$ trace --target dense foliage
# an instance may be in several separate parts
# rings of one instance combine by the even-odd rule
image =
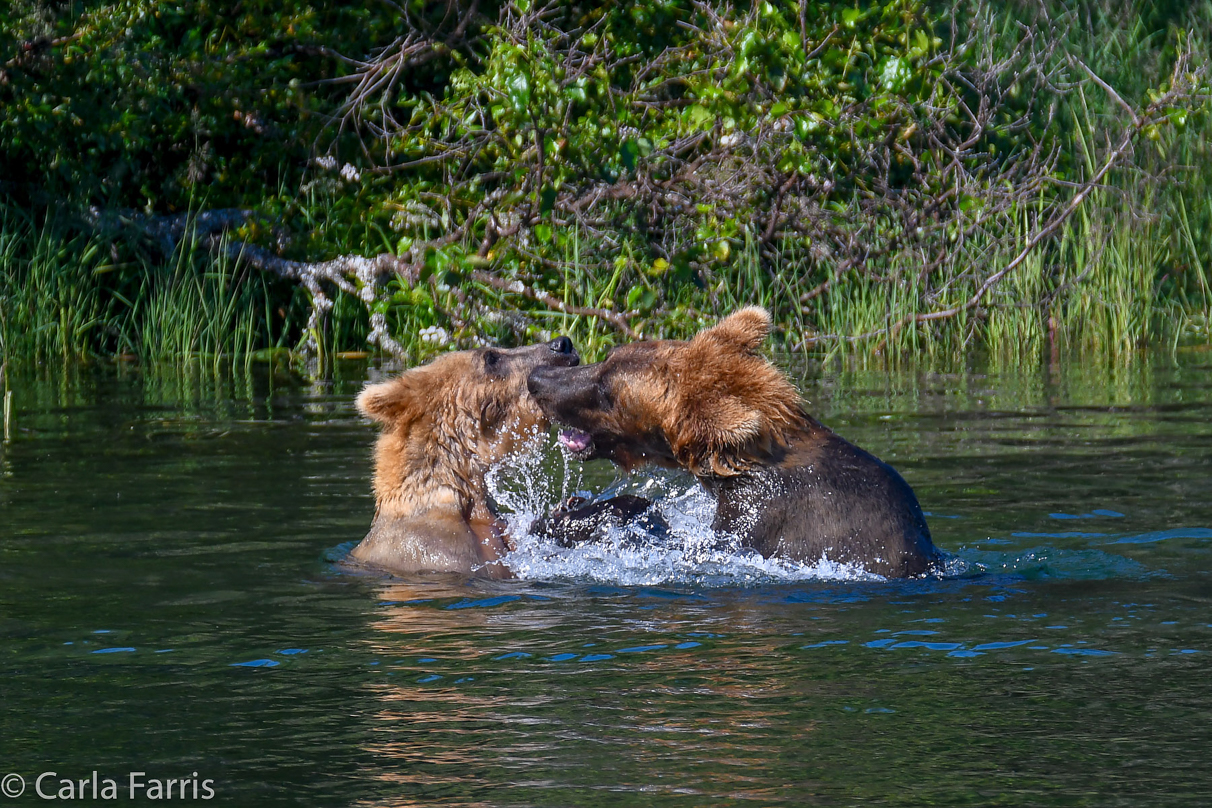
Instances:
[[[919,0],[728,3],[428,2],[340,4],[134,0],[83,3],[16,0],[0,13],[0,181],[7,200],[0,277],[7,300],[6,353],[49,305],[14,290],[58,237],[68,255],[89,251],[90,270],[62,283],[95,287],[87,337],[60,338],[62,352],[169,350],[147,334],[164,312],[139,302],[217,269],[196,239],[165,249],[131,230],[99,232],[92,209],[160,215],[227,207],[255,211],[225,237],[302,261],[389,252],[401,258],[394,272],[318,292],[336,299],[312,345],[361,348],[376,313],[411,353],[479,340],[515,341],[557,326],[611,341],[619,331],[682,334],[739,302],[771,305],[790,346],[855,335],[966,300],[1090,179],[1139,111],[1163,95],[1126,172],[1040,252],[1033,264],[964,315],[908,329],[902,347],[1018,334],[1036,342],[1060,324],[1076,333],[1097,321],[1098,340],[1125,345],[1153,332],[1159,305],[1177,306],[1194,328],[1208,303],[1206,264],[1212,241],[1205,87],[1186,71],[1170,86],[1172,66],[1185,54],[1207,61],[1210,3],[1078,4],[1077,10],[1020,4],[935,6]],[[266,281],[226,265],[218,273],[257,290],[240,292],[230,328],[249,346],[301,340],[316,291]],[[1123,244],[1114,226],[1127,212],[1144,228]],[[218,339],[172,349],[217,350]],[[226,284],[198,298],[228,300]],[[1158,249],[1134,254],[1143,236]],[[1136,321],[1116,324],[1126,304]]]

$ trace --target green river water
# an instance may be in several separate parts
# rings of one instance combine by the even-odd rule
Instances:
[[[367,371],[347,366],[339,379],[314,385],[260,368],[221,377],[108,369],[12,378],[11,435],[0,448],[0,775],[20,774],[25,792],[0,804],[42,805],[41,791],[59,796],[63,780],[111,779],[127,803],[130,779],[210,781],[211,804],[346,806],[944,805],[1203,806],[1212,800],[1212,366],[1206,352],[1176,359],[1140,356],[1118,370],[1089,365],[951,374],[803,369],[794,372],[819,420],[896,466],[918,493],[938,545],[953,556],[947,577],[893,583],[816,573],[770,574],[722,558],[703,565],[668,553],[638,558],[529,557],[524,581],[402,581],[351,572],[340,561],[371,520],[369,452],[375,433],[351,405]],[[583,486],[605,485],[614,474],[601,464],[585,469]],[[172,802],[205,802],[181,785]]]

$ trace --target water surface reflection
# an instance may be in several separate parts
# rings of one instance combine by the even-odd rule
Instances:
[[[1204,759],[1212,744],[1207,673],[1212,647],[1212,386],[1207,365],[1187,356],[1177,366],[1155,358],[1115,371],[1087,365],[1028,373],[805,370],[804,389],[820,419],[896,465],[916,488],[939,544],[964,564],[952,577],[924,581],[754,580],[743,586],[671,580],[649,585],[565,577],[505,582],[399,581],[348,573],[338,561],[369,523],[369,448],[374,434],[350,406],[364,371],[314,386],[255,371],[243,378],[86,373],[75,379],[14,379],[15,438],[0,449],[0,751],[11,771],[206,773],[229,804],[493,805],[746,804],[1202,804],[1212,787]],[[607,483],[610,469],[591,466],[586,483]]]

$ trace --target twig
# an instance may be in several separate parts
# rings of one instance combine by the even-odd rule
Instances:
[[[1072,64],[1075,64],[1084,70],[1096,84],[1100,86],[1103,90],[1129,114],[1134,125],[1139,128],[1141,126],[1141,122],[1135,110],[1108,84],[1097,75],[1082,61],[1070,56],[1068,61]]]
[[[828,291],[832,284],[832,278],[822,282],[807,292],[801,295],[799,299],[800,304],[805,304]]]
[[[627,322],[627,315],[601,308],[570,305],[548,294],[535,289],[519,281],[509,281],[483,270],[473,270],[471,274],[473,279],[503,291],[519,294],[528,299],[542,304],[549,309],[572,315],[596,317],[606,321],[630,339],[637,339],[641,336]]]
[[[806,53],[805,58],[807,60],[811,60],[820,54],[824,49],[832,38],[840,29],[840,25],[835,25],[826,37],[811,51]]]

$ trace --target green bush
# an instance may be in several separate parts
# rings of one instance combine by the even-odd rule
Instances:
[[[336,301],[309,335],[297,293],[278,283],[239,297],[260,323],[241,332],[250,350],[286,340],[328,350],[361,348],[379,316],[411,356],[483,340],[513,342],[569,329],[594,352],[624,337],[619,322],[647,335],[684,335],[736,305],[758,301],[774,309],[784,344],[846,346],[848,338],[966,301],[1096,170],[1129,121],[1118,101],[1094,83],[1079,61],[1138,110],[1166,91],[1171,68],[1184,52],[1197,64],[1208,62],[1212,3],[1092,1],[1062,5],[811,2],[479,3],[330,4],[137,0],[59,4],[17,0],[0,12],[0,181],[10,207],[57,231],[71,250],[104,249],[113,272],[98,289],[100,318],[125,309],[121,297],[159,294],[145,275],[177,253],[132,230],[98,233],[89,208],[159,215],[237,206],[257,213],[228,236],[302,262],[386,252],[399,256],[401,270],[377,281],[351,276],[344,292],[325,282],[320,293]],[[1207,266],[1212,237],[1206,88],[1183,93],[1144,133],[1130,166],[1016,276],[963,316],[915,325],[859,344],[859,351],[961,350],[973,344],[1037,344],[1057,332],[1078,344],[1117,349],[1164,334],[1173,338],[1208,309]],[[73,339],[92,351],[125,350],[111,331]],[[1145,314],[1109,319],[1130,298]],[[449,340],[421,340],[421,330],[438,325]]]

